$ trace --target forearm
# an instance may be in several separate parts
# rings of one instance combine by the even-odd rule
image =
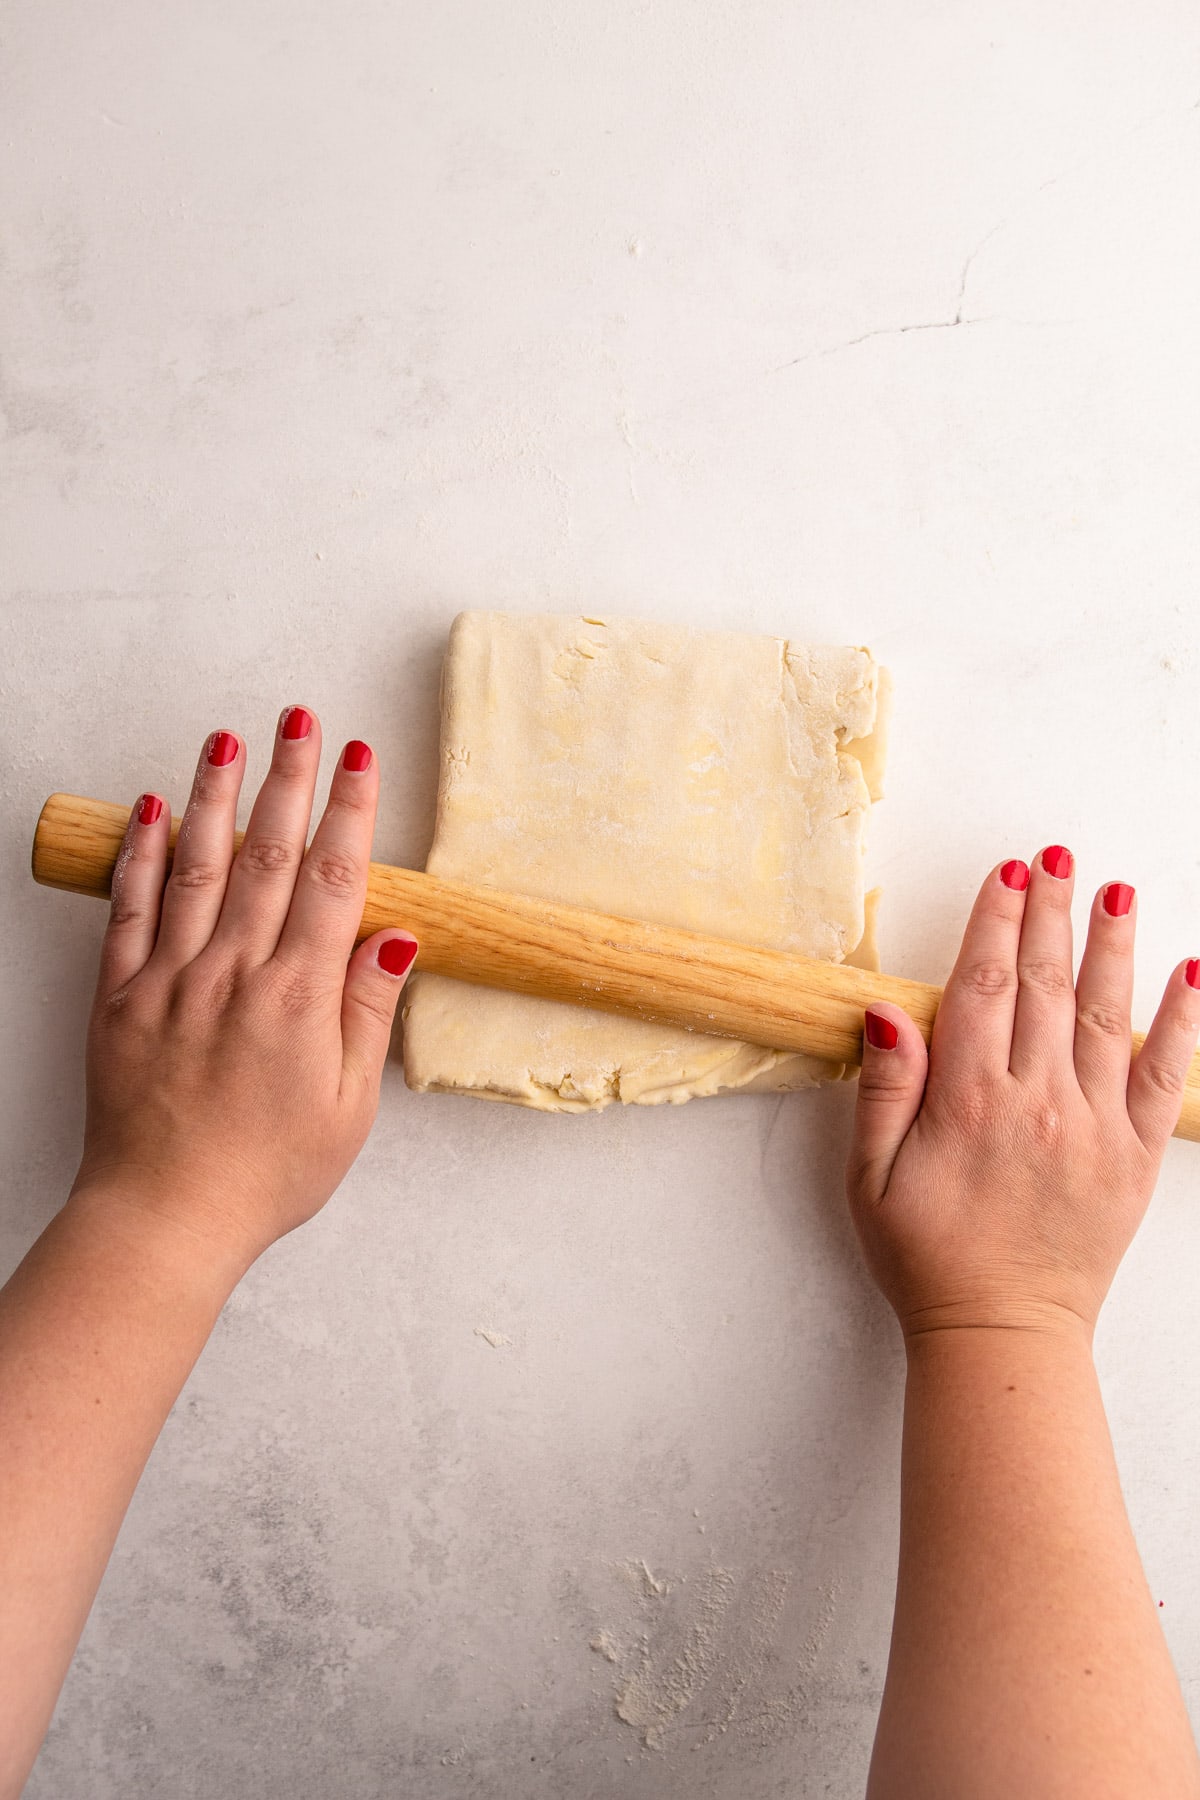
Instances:
[[[1087,1334],[1079,1330],[946,1330],[916,1340],[910,1345],[903,1440],[901,1550],[892,1648],[868,1790],[869,1800],[1008,1800],[1017,1793],[1025,1800],[1140,1800],[1152,1792],[1180,1800],[1200,1795],[1200,1771],[1184,1705],[1127,1519]]]
[[[205,1240],[187,1240],[177,1227],[130,1208],[113,1188],[78,1193],[48,1226],[0,1294],[0,1666],[0,1800],[18,1795],[48,1724],[54,1703],[129,1502],[160,1428],[243,1267]]]

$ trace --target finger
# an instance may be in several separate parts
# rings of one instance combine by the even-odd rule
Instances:
[[[297,876],[291,904],[275,956],[301,970],[322,971],[342,982],[363,913],[378,794],[378,765],[368,745],[355,740],[346,745],[332,780],[328,803]]]
[[[1153,1155],[1160,1156],[1179,1119],[1185,1082],[1200,1030],[1200,959],[1189,959],[1173,971],[1140,1053],[1135,1058],[1128,1078],[1127,1103],[1129,1117],[1139,1138]]]
[[[285,707],[277,722],[271,765],[251,811],[243,841],[234,859],[213,940],[252,965],[266,961],[274,952],[287,917],[305,848],[320,757],[321,735],[316,715],[302,706]]]
[[[165,874],[170,822],[169,808],[157,794],[143,794],[133,808],[112,877],[110,915],[102,946],[97,993],[104,999],[120,990],[145,966],[155,946]]]
[[[1126,883],[1110,882],[1094,897],[1087,935],[1076,984],[1073,1060],[1080,1087],[1092,1103],[1117,1102],[1124,1096],[1129,1075],[1134,942],[1136,910],[1134,889]]]
[[[938,1008],[930,1046],[931,1066],[966,1081],[1008,1073],[1014,1002],[1017,984],[1016,959],[1030,871],[1024,862],[1012,859],[994,867],[983,883],[964,932],[961,947]]]
[[[1070,851],[1056,844],[1041,851],[1032,866],[1017,955],[1017,986],[1009,1067],[1021,1079],[1065,1064],[1073,1070],[1075,1005],[1070,908],[1073,892],[1074,859]]]
[[[928,1055],[919,1029],[898,1006],[882,1002],[873,1004],[865,1013],[863,1055],[857,1090],[855,1117],[847,1176],[855,1198],[877,1202],[883,1195],[898,1151],[919,1110],[928,1070]]]
[[[171,871],[163,894],[160,926],[154,953],[154,961],[177,969],[194,958],[209,942],[221,911],[232,855],[237,803],[245,766],[244,747],[235,733],[220,729],[209,736],[201,754],[189,799],[180,824]]]
[[[374,934],[360,945],[348,964],[342,1003],[343,1087],[377,1093],[400,994],[418,951],[417,939],[407,932],[390,930]]]

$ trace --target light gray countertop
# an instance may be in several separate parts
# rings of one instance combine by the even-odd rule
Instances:
[[[431,834],[440,646],[461,607],[622,612],[870,646],[897,682],[887,797],[872,818],[868,878],[883,882],[882,958],[894,973],[943,979],[976,884],[994,860],[1063,840],[1079,857],[1078,923],[1102,879],[1140,888],[1139,1024],[1178,956],[1199,953],[1200,560],[1200,20],[1184,5],[753,4],[443,4],[15,0],[6,22],[2,303],[5,553],[0,645],[5,816],[2,1263],[9,1269],[66,1194],[80,1151],[83,1037],[105,909],[31,885],[27,853],[38,806],[59,787],[125,802],[155,785],[180,809],[204,734],[229,725],[250,743],[243,823],[283,704],[302,701],[322,716],[328,769],[346,737],[368,738],[384,765],[375,856],[419,865]],[[840,1192],[853,1089],[558,1118],[406,1090],[394,1052],[369,1146],[322,1217],[266,1254],[233,1298],[165,1430],[129,1515],[28,1794],[36,1800],[283,1796],[296,1800],[737,1800],[861,1794],[886,1656],[896,1544],[902,1355],[890,1316],[860,1267]],[[1190,1701],[1200,1678],[1199,1146],[1177,1144],[1102,1320],[1097,1347],[1130,1511]]]

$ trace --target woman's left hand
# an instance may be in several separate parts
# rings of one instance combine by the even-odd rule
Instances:
[[[319,723],[307,709],[289,706],[279,720],[271,769],[254,803],[242,848],[232,853],[237,802],[245,767],[244,745],[234,733],[217,730],[205,743],[165,884],[170,817],[167,806],[149,794],[135,807],[114,873],[111,909],[87,1040],[87,1109],[84,1152],[72,1195],[110,1186],[127,1203],[150,1208],[198,1234],[216,1234],[223,1248],[249,1263],[275,1239],[312,1217],[337,1188],[372,1127],[396,1005],[417,944],[406,931],[382,930],[353,948],[363,911],[379,784],[377,761],[365,743],[348,743],[334,775],[325,813],[305,854],[321,745]]]

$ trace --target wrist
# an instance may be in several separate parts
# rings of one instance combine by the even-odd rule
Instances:
[[[990,1371],[1018,1365],[1029,1368],[1086,1364],[1092,1366],[1092,1326],[1078,1315],[1063,1309],[1051,1309],[1027,1308],[949,1323],[944,1321],[904,1329],[906,1360],[910,1378],[947,1372],[976,1372],[985,1378]]]
[[[929,1304],[897,1314],[907,1350],[932,1342],[952,1344],[987,1334],[1021,1333],[1036,1341],[1084,1343],[1090,1348],[1094,1332],[1094,1317],[1062,1301],[1039,1296],[996,1296]]]
[[[108,1243],[125,1248],[149,1278],[191,1291],[221,1307],[260,1253],[242,1242],[236,1233],[204,1215],[179,1208],[141,1172],[113,1170],[75,1180],[63,1210],[65,1218],[75,1220],[82,1230],[99,1233]]]

